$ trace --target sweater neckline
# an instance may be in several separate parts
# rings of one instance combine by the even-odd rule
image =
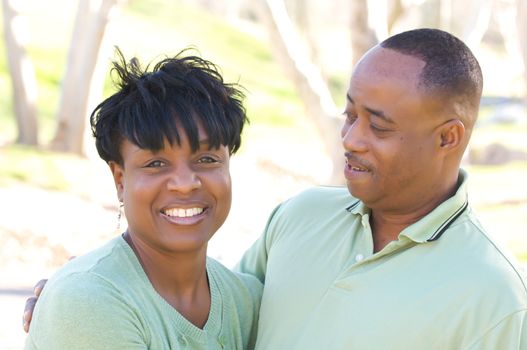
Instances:
[[[125,253],[145,287],[155,298],[161,310],[169,315],[174,320],[174,326],[173,330],[179,332],[183,341],[185,341],[185,337],[191,338],[193,342],[206,343],[208,338],[207,334],[214,334],[219,337],[221,331],[222,301],[213,261],[207,257],[206,266],[207,277],[209,282],[209,289],[211,297],[211,304],[207,321],[202,329],[196,326],[189,321],[162,297],[155,289],[148,278],[139,261],[132,249],[121,235],[119,238],[119,244]]]

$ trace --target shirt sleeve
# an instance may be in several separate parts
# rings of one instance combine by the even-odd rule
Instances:
[[[522,310],[508,316],[499,322],[468,348],[471,350],[484,350],[505,349],[512,350],[527,349],[527,310]]]
[[[265,284],[265,279],[267,264],[268,253],[272,244],[273,233],[273,222],[281,206],[281,204],[274,209],[269,218],[263,233],[244,254],[238,264],[234,267],[234,271],[249,274],[256,277],[261,283]]]
[[[26,349],[76,349],[80,350],[119,349],[147,349],[147,339],[140,314],[126,300],[126,296],[104,279],[89,273],[79,273],[67,276],[46,287],[42,296],[37,304],[34,317],[26,343]]]

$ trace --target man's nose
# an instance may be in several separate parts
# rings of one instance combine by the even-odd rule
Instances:
[[[341,131],[342,143],[345,150],[351,152],[362,152],[366,151],[367,147],[366,136],[367,130],[365,129],[364,122],[357,118],[353,123],[346,122],[343,127]]]
[[[182,193],[189,193],[201,187],[201,181],[198,175],[190,166],[186,165],[179,165],[172,172],[168,181],[167,186],[168,190],[172,191],[176,191]]]

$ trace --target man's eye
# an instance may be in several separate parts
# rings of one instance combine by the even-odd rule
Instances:
[[[383,128],[381,128],[379,127],[374,124],[370,124],[370,127],[373,131],[378,132],[386,132],[391,131]]]
[[[154,160],[146,165],[146,167],[155,168],[163,167],[165,164],[166,163],[160,160]]]
[[[217,160],[215,158],[208,156],[203,156],[199,158],[197,162],[201,164],[208,164],[217,163]]]
[[[346,112],[343,113],[343,114],[345,117],[347,122],[351,124],[353,124],[357,118],[357,116],[353,114]]]

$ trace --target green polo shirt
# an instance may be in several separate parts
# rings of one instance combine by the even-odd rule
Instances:
[[[369,222],[370,210],[361,202],[351,196],[346,188],[313,188],[283,203],[274,211],[262,236],[244,256],[237,269],[252,274],[265,283],[261,306],[256,349],[332,349],[403,350],[416,349],[527,349],[527,293],[525,283],[512,258],[499,248],[482,228],[468,204],[466,188],[466,173],[461,170],[458,192],[426,216],[400,233],[399,238],[374,255],[371,228]]]

